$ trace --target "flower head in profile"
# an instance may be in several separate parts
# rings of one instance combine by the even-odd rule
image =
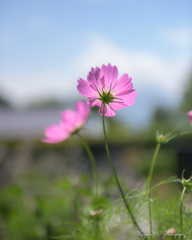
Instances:
[[[192,110],[187,113],[189,120],[192,126]]]
[[[61,118],[60,123],[59,125],[52,125],[46,128],[45,133],[45,139],[42,139],[43,142],[50,143],[58,143],[63,141],[70,137],[73,134],[77,133],[83,126],[86,122],[88,118],[90,112],[90,108],[89,104],[83,101],[80,101],[75,103],[75,111],[68,109],[60,113]]]
[[[111,66],[111,64],[106,65],[108,66],[102,65],[101,69],[97,67],[96,68],[92,68],[87,77],[87,81],[83,80],[84,79],[79,78],[77,88],[80,94],[81,94],[89,99],[88,101],[91,107],[95,106],[99,106],[98,114],[103,115],[103,107],[104,109],[104,115],[108,117],[115,116],[115,110],[119,110],[126,107],[131,106],[135,101],[135,97],[137,96],[136,92],[133,88],[132,80],[125,72],[118,80],[118,70],[116,66]]]

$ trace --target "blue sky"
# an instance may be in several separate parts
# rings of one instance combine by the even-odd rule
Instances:
[[[80,76],[85,79],[87,74],[91,67],[99,66],[110,63],[118,67],[120,75],[126,72],[132,77],[134,86],[138,93],[135,105],[131,107],[128,113],[145,111],[145,114],[150,114],[156,105],[173,106],[177,105],[182,95],[186,80],[191,69],[192,51],[192,0],[147,0],[63,0],[16,0],[0,0],[0,91],[7,95],[16,106],[23,106],[34,99],[44,98],[51,96],[60,99],[74,99],[82,98],[76,90],[77,80]]]

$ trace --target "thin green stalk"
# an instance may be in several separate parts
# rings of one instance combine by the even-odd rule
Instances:
[[[124,193],[117,176],[113,163],[111,159],[110,153],[109,150],[107,138],[106,133],[104,119],[104,107],[106,106],[103,106],[103,129],[104,133],[105,143],[106,150],[110,164],[112,168],[113,173],[115,177],[116,182],[120,192],[123,200],[128,212],[130,215],[134,225],[135,226],[142,237],[143,239],[147,239],[147,238],[143,232],[140,228],[136,221],[136,220],[133,215],[130,208],[129,203],[126,201]]]
[[[183,200],[186,188],[187,187],[184,187],[181,195],[180,204],[180,234],[183,234]],[[183,236],[181,235],[182,238],[180,239],[183,239]]]
[[[99,238],[99,221],[95,221],[96,226],[95,227],[95,240],[98,240]]]
[[[97,207],[98,195],[98,176],[97,169],[94,157],[90,148],[86,142],[78,132],[79,139],[80,137],[81,142],[84,147],[84,148],[86,151],[90,159],[92,166],[93,173],[95,185],[95,191],[94,204],[95,208]]]
[[[162,143],[157,143],[153,157],[152,162],[149,173],[148,182],[148,191],[149,207],[149,216],[150,232],[150,239],[152,239],[152,233],[153,235],[152,226],[152,217],[151,202],[150,200],[151,196],[151,182],[154,168],[156,160],[161,144]]]

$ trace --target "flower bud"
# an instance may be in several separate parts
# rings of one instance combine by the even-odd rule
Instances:
[[[175,228],[171,228],[169,229],[165,232],[166,240],[171,240],[176,239],[177,230]]]
[[[165,136],[163,134],[159,134],[159,132],[157,132],[156,137],[157,142],[159,143],[163,143],[165,139]]]
[[[175,228],[171,228],[166,231],[166,235],[174,235],[178,232],[177,231]]]
[[[191,190],[192,188],[192,184],[191,179],[192,177],[188,179],[188,180],[184,178],[183,177],[181,182],[183,187],[184,187],[188,190]]]
[[[90,217],[94,219],[95,220],[99,220],[102,216],[103,211],[99,209],[97,210],[91,210],[90,213]]]

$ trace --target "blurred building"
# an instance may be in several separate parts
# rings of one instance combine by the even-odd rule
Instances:
[[[10,139],[14,138],[24,139],[28,138],[29,139],[38,139],[42,138],[44,133],[45,127],[54,124],[58,124],[60,120],[59,113],[64,110],[59,106],[55,106],[53,107],[49,107],[29,109],[17,110],[9,108],[0,108],[0,139]],[[91,114],[95,116],[90,117],[88,121],[84,127],[86,129],[81,133],[85,136],[94,139],[100,138],[103,136],[102,127],[102,117],[97,114],[93,113]]]

